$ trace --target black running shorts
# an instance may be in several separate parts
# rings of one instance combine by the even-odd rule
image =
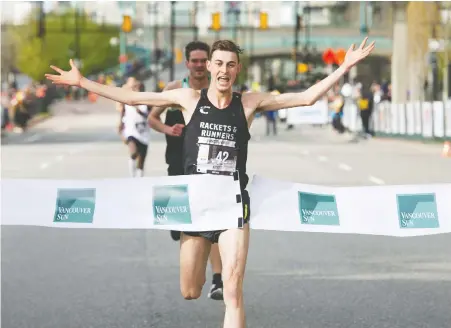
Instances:
[[[135,143],[137,151],[140,157],[144,159],[146,158],[148,147],[149,146],[141,142],[136,138],[132,136],[129,136],[126,143],[132,142]]]

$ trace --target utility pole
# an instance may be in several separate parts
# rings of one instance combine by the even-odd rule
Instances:
[[[294,44],[293,49],[294,55],[293,53],[294,61],[294,80],[297,80],[298,73],[297,72],[298,52],[299,42],[299,38],[300,22],[301,24],[299,13],[299,3],[297,0],[295,3],[295,21],[296,19],[294,26]]]
[[[80,42],[80,37],[79,10],[79,9],[76,3],[75,8],[74,14],[75,16],[75,40],[74,44],[75,58],[77,62],[78,60],[78,65],[82,64],[81,63],[81,59]]]
[[[155,75],[154,73],[155,79],[156,89],[158,88],[159,80],[159,53],[160,55],[158,38],[159,26],[157,17],[158,9],[158,2],[154,2],[154,32],[154,46],[153,44],[154,52],[154,59]]]
[[[443,94],[442,99],[444,102],[447,101],[449,96],[448,92],[449,86],[449,59],[448,50],[449,40],[450,18],[450,7],[449,2],[446,2],[445,8],[446,16],[445,26],[444,37],[444,57],[443,80]]]
[[[198,41],[199,30],[197,25],[197,21],[198,5],[198,1],[194,1],[193,18],[193,23],[192,21],[193,26],[194,38],[195,41]]]
[[[238,33],[239,17],[240,13],[239,8],[235,8],[232,13],[233,17],[233,29],[232,40],[236,42],[238,42],[237,37],[238,39]]]
[[[171,53],[170,74],[170,79],[168,80],[172,81],[174,80],[175,70],[174,64],[175,60],[175,7],[176,1],[171,1],[171,12],[170,33],[170,45]]]

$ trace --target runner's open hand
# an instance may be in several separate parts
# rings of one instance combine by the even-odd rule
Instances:
[[[72,59],[70,59],[69,63],[71,67],[71,71],[65,71],[55,66],[51,65],[50,67],[58,73],[60,75],[46,74],[45,73],[45,77],[50,80],[51,80],[53,84],[64,85],[80,86],[80,82],[82,77],[81,73],[75,65]]]
[[[355,65],[360,61],[367,57],[375,47],[375,41],[373,41],[369,46],[365,47],[368,37],[366,37],[362,42],[359,48],[355,50],[354,49],[354,44],[351,45],[346,54],[343,64],[347,71]]]

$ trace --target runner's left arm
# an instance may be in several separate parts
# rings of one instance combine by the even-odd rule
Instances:
[[[306,90],[298,93],[288,93],[277,95],[266,93],[262,93],[255,95],[249,94],[249,97],[257,97],[256,111],[271,111],[294,107],[314,105],[313,104],[331,89],[334,85],[338,83],[343,76],[345,74],[355,65],[369,55],[374,48],[374,41],[367,47],[365,47],[367,39],[366,37],[358,49],[354,50],[354,45],[351,46],[346,54],[343,64],[336,70],[324,79]]]
[[[341,66],[334,72],[324,79],[303,92],[293,93],[285,93],[277,95],[266,93],[262,93],[258,94],[258,102],[257,111],[271,111],[295,107],[312,105],[337,83],[346,72],[345,68]]]

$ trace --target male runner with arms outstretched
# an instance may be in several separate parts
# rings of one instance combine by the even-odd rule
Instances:
[[[177,108],[154,107],[151,112],[148,118],[149,124],[155,130],[166,134],[167,145],[166,152],[166,160],[168,165],[168,175],[184,175],[183,158],[183,129],[185,122],[181,111]],[[185,48],[186,67],[189,71],[189,75],[182,80],[178,80],[169,82],[163,91],[184,88],[191,88],[197,91],[209,87],[209,76],[207,68],[207,62],[210,51],[209,45],[203,42],[198,41],[194,41],[187,44]],[[218,244],[216,243],[211,246],[210,255],[209,257],[213,273],[212,285],[209,290],[208,297],[214,300],[223,300],[223,284],[221,275],[222,267]],[[179,240],[181,235],[180,231],[171,231],[171,235],[174,240]],[[165,123],[162,123],[160,116],[167,108]],[[181,243],[186,239],[182,236]]]
[[[182,106],[186,124],[184,140],[184,162],[185,174],[209,173],[226,174],[234,170],[239,173],[243,199],[248,201],[246,188],[249,179],[246,174],[247,146],[250,135],[248,128],[251,124],[256,112],[277,110],[287,108],[312,105],[332,87],[355,65],[369,55],[374,48],[374,41],[366,48],[366,37],[359,48],[355,50],[353,44],[349,49],[341,66],[326,78],[303,92],[275,95],[260,92],[240,94],[232,92],[232,86],[241,68],[239,60],[240,49],[233,41],[223,40],[216,41],[212,47],[207,67],[211,74],[210,87],[200,92],[187,88],[164,91],[160,93],[127,91],[120,88],[102,85],[84,78],[71,60],[71,71],[64,71],[57,67],[51,66],[59,75],[45,74],[53,83],[78,86],[104,97],[132,105],[142,104],[157,106]],[[249,243],[249,227],[247,213],[244,213],[245,223],[243,228],[236,228],[223,231],[189,232],[184,233],[184,240],[180,248],[181,280],[181,293],[187,299],[198,298],[205,280],[205,271],[212,242],[218,242],[223,266],[222,275],[224,288],[223,292],[225,305],[224,328],[245,328],[245,316],[243,296],[243,283]],[[213,153],[210,148],[216,148]],[[215,158],[210,158],[214,152]]]

